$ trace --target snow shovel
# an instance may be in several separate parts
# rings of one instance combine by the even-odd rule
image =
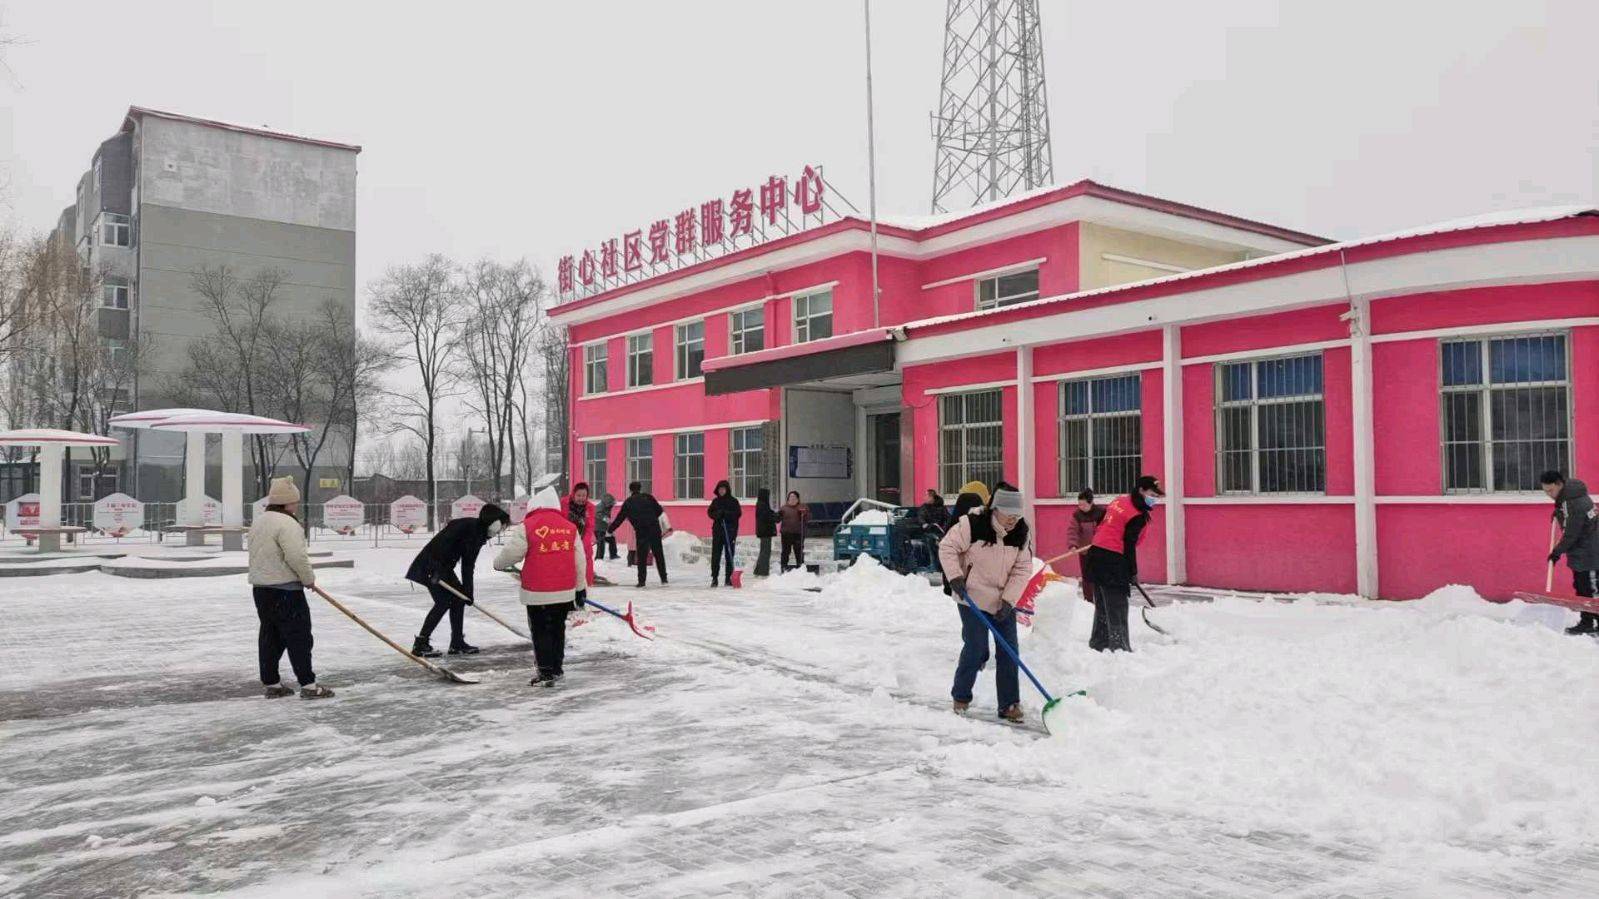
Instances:
[[[1542,594],[1526,591],[1516,591],[1511,598],[1529,603],[1556,605],[1576,611],[1599,614],[1599,599],[1590,599],[1582,597],[1567,597],[1553,595],[1553,576],[1556,563],[1551,561],[1547,565],[1545,590]],[[1559,542],[1559,533],[1557,523],[1551,520],[1550,553]]]
[[[478,605],[448,583],[441,580],[435,580],[436,584],[444,588],[465,602],[471,607],[476,609],[497,623],[524,639],[531,641],[531,636],[511,624],[486,608]]]
[[[727,584],[735,588],[742,588],[742,569],[734,568],[734,562],[735,544],[730,531],[724,520],[721,524],[725,541],[725,554],[728,570]]]
[[[984,624],[992,634],[996,644],[1013,660],[1047,701],[1040,716],[1046,732],[1054,736],[1063,735],[1065,722],[1061,719],[1062,713],[1059,707],[1063,699],[1054,697],[1050,693],[1021,659],[1013,647],[1005,639],[991,620],[977,605],[963,586],[958,591],[961,597]],[[1085,690],[1078,690],[1069,696],[1087,695]]]
[[[653,627],[646,626],[642,628],[636,621],[631,601],[629,601],[626,614],[618,612],[586,596],[578,605],[590,605],[625,622],[636,635],[647,640],[653,640],[655,636],[645,631],[654,631]],[[506,569],[507,573],[519,576],[521,571],[518,567],[514,566]]]
[[[313,591],[367,631],[412,661],[436,675],[455,683],[466,684],[477,684],[479,680],[458,674],[442,666],[415,655],[379,631],[319,587],[311,586]]]
[[[1155,605],[1150,598],[1141,585],[1134,581],[1133,585],[1144,599],[1148,607],[1140,609],[1142,617],[1147,626],[1156,632],[1164,636],[1171,636],[1169,632],[1157,625],[1148,618],[1147,612],[1148,608],[1155,608]]]

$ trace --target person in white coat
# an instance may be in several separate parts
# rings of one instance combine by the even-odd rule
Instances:
[[[315,586],[315,574],[309,560],[302,524],[295,516],[301,496],[291,476],[272,480],[265,511],[253,521],[248,538],[248,576],[259,620],[258,647],[260,676],[267,699],[291,695],[295,690],[280,683],[279,663],[286,650],[304,700],[333,697],[333,690],[318,684],[312,666],[312,638],[311,617],[304,588]]]
[[[563,676],[566,618],[586,596],[587,555],[579,528],[560,510],[560,502],[552,490],[545,489],[536,494],[523,521],[507,530],[505,542],[492,563],[496,570],[510,571],[519,567],[520,599],[525,606],[534,647],[537,672],[529,684],[553,687]]]

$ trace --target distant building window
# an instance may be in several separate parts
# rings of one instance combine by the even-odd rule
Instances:
[[[764,307],[756,307],[730,313],[730,353],[736,355],[758,351],[764,348]]]
[[[607,475],[607,443],[603,441],[584,442],[584,479],[590,486],[590,497],[602,497],[606,491]]]
[[[605,342],[584,346],[584,394],[597,394],[605,392],[607,388],[607,364],[608,348]]]
[[[996,308],[1037,299],[1039,298],[1039,270],[1035,268],[1024,271],[1011,273],[976,281],[976,308],[980,310]]]
[[[1571,391],[1567,337],[1561,333],[1466,340],[1447,340],[1440,343],[1444,488],[1447,493],[1469,493],[1531,491],[1538,488],[1537,477],[1544,470],[1570,471],[1571,453]]]
[[[940,398],[940,491],[945,494],[957,494],[961,486],[973,479],[990,486],[1003,477],[1003,440],[1002,393],[999,389],[967,393],[945,395]]]
[[[628,438],[627,443],[627,465],[629,482],[638,481],[642,486],[643,492],[652,493],[653,453],[653,441],[651,437]]]
[[[702,320],[678,325],[675,329],[675,373],[677,381],[701,377],[705,350],[704,322]]]
[[[1111,494],[1128,491],[1141,473],[1141,375],[1133,374],[1062,382],[1060,388],[1060,496],[1071,496],[1085,489]]]
[[[95,502],[118,491],[118,473],[116,469],[109,467],[99,473],[98,478],[93,467],[80,467],[78,471],[78,502]]]
[[[108,282],[102,285],[102,307],[125,310],[129,308],[129,286],[121,283]]]
[[[764,440],[762,427],[731,429],[729,444],[729,479],[733,493],[736,497],[753,498],[762,486]]]
[[[131,221],[129,216],[115,213],[106,212],[102,214],[101,239],[102,245],[126,247],[131,245]]]
[[[627,387],[647,386],[653,383],[653,333],[630,335],[627,339]]]
[[[805,343],[830,337],[833,333],[833,294],[831,288],[811,294],[795,296],[793,299],[794,343]]]
[[[705,492],[704,475],[704,433],[684,433],[675,435],[674,496],[681,499],[702,498]]]
[[[1322,355],[1316,354],[1216,365],[1216,414],[1218,478],[1221,492],[1236,494],[1319,493],[1325,490],[1326,453]]]

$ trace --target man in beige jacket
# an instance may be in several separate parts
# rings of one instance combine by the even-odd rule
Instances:
[[[964,714],[969,707],[976,678],[990,657],[988,628],[978,614],[987,616],[1001,635],[1019,652],[1015,606],[1032,575],[1032,546],[1027,522],[1022,517],[1024,507],[1021,494],[1003,482],[995,487],[989,505],[957,519],[939,544],[939,560],[961,616],[963,644],[952,689],[953,709]],[[1012,722],[1022,721],[1017,664],[1007,653],[1000,652],[995,662],[999,717]],[[982,612],[975,612],[964,600],[968,594]]]
[[[333,691],[318,684],[312,666],[312,638],[310,611],[304,589],[315,585],[315,574],[309,560],[302,525],[295,515],[301,496],[291,477],[273,479],[267,497],[267,509],[253,521],[248,540],[249,568],[248,577],[260,623],[258,638],[260,674],[267,699],[291,695],[294,691],[281,683],[278,667],[286,650],[303,699],[332,698]]]

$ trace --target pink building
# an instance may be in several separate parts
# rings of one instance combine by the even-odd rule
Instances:
[[[1576,207],[1524,210],[1341,243],[1083,181],[945,217],[880,224],[877,304],[873,304],[869,225],[850,216],[565,301],[553,313],[571,333],[573,475],[621,496],[628,480],[646,481],[680,528],[703,534],[709,487],[725,476],[741,496],[798,489],[811,504],[843,503],[866,495],[915,505],[928,487],[949,494],[970,478],[1017,482],[1031,501],[1042,555],[1063,550],[1065,523],[1080,488],[1115,495],[1142,471],[1163,477],[1169,492],[1140,555],[1143,580],[1247,589],[1345,592],[1408,599],[1449,583],[1470,583],[1490,597],[1541,585],[1551,503],[1535,488],[1541,470],[1599,471],[1599,210]]]

